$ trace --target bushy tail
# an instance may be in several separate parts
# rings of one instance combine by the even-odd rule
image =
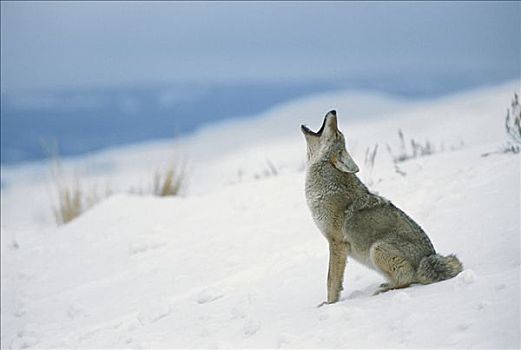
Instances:
[[[462,271],[463,267],[462,263],[458,259],[455,255],[450,255],[445,257],[437,254],[433,254],[422,259],[418,268],[417,273],[418,282],[422,284],[429,284],[452,278]]]

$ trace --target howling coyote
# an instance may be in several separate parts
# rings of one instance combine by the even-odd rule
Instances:
[[[326,115],[319,131],[315,133],[303,125],[301,128],[307,143],[307,166],[305,188],[307,202],[316,224],[329,243],[329,267],[327,281],[327,303],[334,303],[339,300],[346,261],[348,255],[370,268],[374,269],[384,275],[388,282],[381,285],[377,293],[399,288],[404,288],[413,283],[428,284],[452,278],[462,271],[462,265],[455,255],[444,256],[438,255],[427,235],[416,222],[386,199],[370,192],[355,174],[359,169],[347,151],[343,134],[338,130],[336,111],[332,110]]]

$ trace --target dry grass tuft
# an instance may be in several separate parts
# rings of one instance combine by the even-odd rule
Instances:
[[[52,209],[56,222],[59,226],[65,224],[73,220],[92,207],[103,199],[111,195],[113,193],[108,186],[103,194],[99,195],[95,188],[91,188],[88,192],[84,190],[78,176],[72,176],[72,180],[68,179],[63,168],[59,154],[57,142],[51,143],[42,143],[42,147],[50,163],[49,168],[52,186],[53,197],[54,203]]]
[[[73,185],[69,187],[67,186],[61,186],[57,189],[58,193],[58,204],[53,209],[54,215],[56,220],[58,224],[64,224],[69,222],[80,215],[84,211],[83,200],[83,193],[81,189],[78,181],[75,181]]]
[[[505,147],[505,152],[519,153],[521,149],[521,107],[517,93],[515,93],[511,105],[507,110],[507,114],[505,120],[505,126],[507,134],[509,135],[512,141]]]
[[[170,196],[175,196],[179,195],[185,184],[186,174],[185,170],[184,163],[180,163],[179,166],[171,166],[163,172],[157,171],[154,176],[153,185],[153,194],[157,196],[163,197]]]
[[[378,144],[375,144],[374,147],[370,147],[366,148],[364,159],[364,180],[366,184],[370,187],[378,183],[383,179],[379,178],[376,182],[373,178],[373,173],[375,162],[376,157],[378,149]]]
[[[427,156],[436,153],[437,151],[433,144],[428,140],[423,143],[418,141],[413,138],[412,137],[408,143],[401,129],[399,129],[398,134],[400,142],[398,153],[394,153],[388,143],[387,146],[387,150],[392,158],[394,163],[398,163],[403,162],[407,160]],[[407,146],[409,143],[410,147]]]
[[[482,154],[482,157],[486,157],[495,154],[508,153],[517,154],[521,152],[521,105],[519,102],[519,98],[517,93],[514,93],[514,96],[512,100],[509,108],[507,108],[507,112],[505,120],[505,126],[506,132],[510,139],[500,150],[496,151],[489,152]]]
[[[265,163],[263,170],[259,173],[259,172],[254,173],[253,178],[257,180],[262,178],[278,176],[279,174],[279,170],[277,167],[270,159],[266,158]]]
[[[47,156],[50,165],[49,167],[52,186],[52,195],[54,203],[52,209],[56,221],[58,225],[63,225],[73,220],[92,207],[113,193],[109,186],[101,194],[93,187],[86,191],[78,176],[66,176],[59,155],[57,143],[42,143],[42,147]],[[163,197],[168,196],[178,196],[185,187],[186,179],[185,162],[181,161],[175,161],[170,166],[163,171],[156,171],[153,179],[152,188],[142,189],[144,188],[131,188],[128,192],[141,195],[150,194]]]

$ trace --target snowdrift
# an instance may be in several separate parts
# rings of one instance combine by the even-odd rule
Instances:
[[[373,96],[367,117],[349,122],[349,110],[363,110],[351,93],[330,94],[298,101],[272,110],[253,120],[227,123],[182,140],[193,158],[190,189],[184,197],[162,198],[115,194],[67,225],[55,229],[42,216],[48,206],[44,183],[34,179],[35,168],[5,169],[9,185],[2,193],[2,348],[125,347],[133,348],[186,347],[310,347],[517,348],[520,344],[520,155],[498,154],[482,157],[483,153],[497,150],[506,139],[502,127],[505,110],[516,87],[515,83],[436,100],[420,102],[394,101],[390,97]],[[384,278],[348,258],[343,296],[339,303],[317,308],[326,296],[327,244],[314,225],[304,200],[304,142],[298,134],[299,120],[315,127],[330,107],[338,109],[340,125],[362,171],[360,175],[375,190],[404,210],[425,229],[440,254],[456,253],[464,265],[464,271],[452,280],[371,296]],[[137,177],[169,148],[162,143],[95,154],[93,162],[109,163],[107,174],[121,180]],[[383,145],[398,149],[396,129],[401,128],[406,136],[437,143],[435,154],[398,163],[398,172]],[[364,169],[364,150],[377,143],[381,146],[373,170]],[[267,158],[278,166],[278,175],[264,177],[255,175]]]

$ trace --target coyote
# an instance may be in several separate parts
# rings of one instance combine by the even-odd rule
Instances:
[[[325,117],[319,132],[314,132],[304,125],[300,126],[307,142],[307,163],[305,187],[306,200],[316,224],[329,243],[329,265],[327,281],[327,301],[322,304],[337,302],[343,289],[343,276],[348,255],[363,264],[383,274],[388,282],[381,285],[375,294],[395,289],[408,287],[412,283],[428,284],[452,278],[462,271],[462,264],[455,255],[443,256],[437,254],[429,238],[420,226],[402,211],[386,199],[370,192],[355,174],[359,169],[347,151],[343,134],[338,130],[336,110],[331,110]]]

